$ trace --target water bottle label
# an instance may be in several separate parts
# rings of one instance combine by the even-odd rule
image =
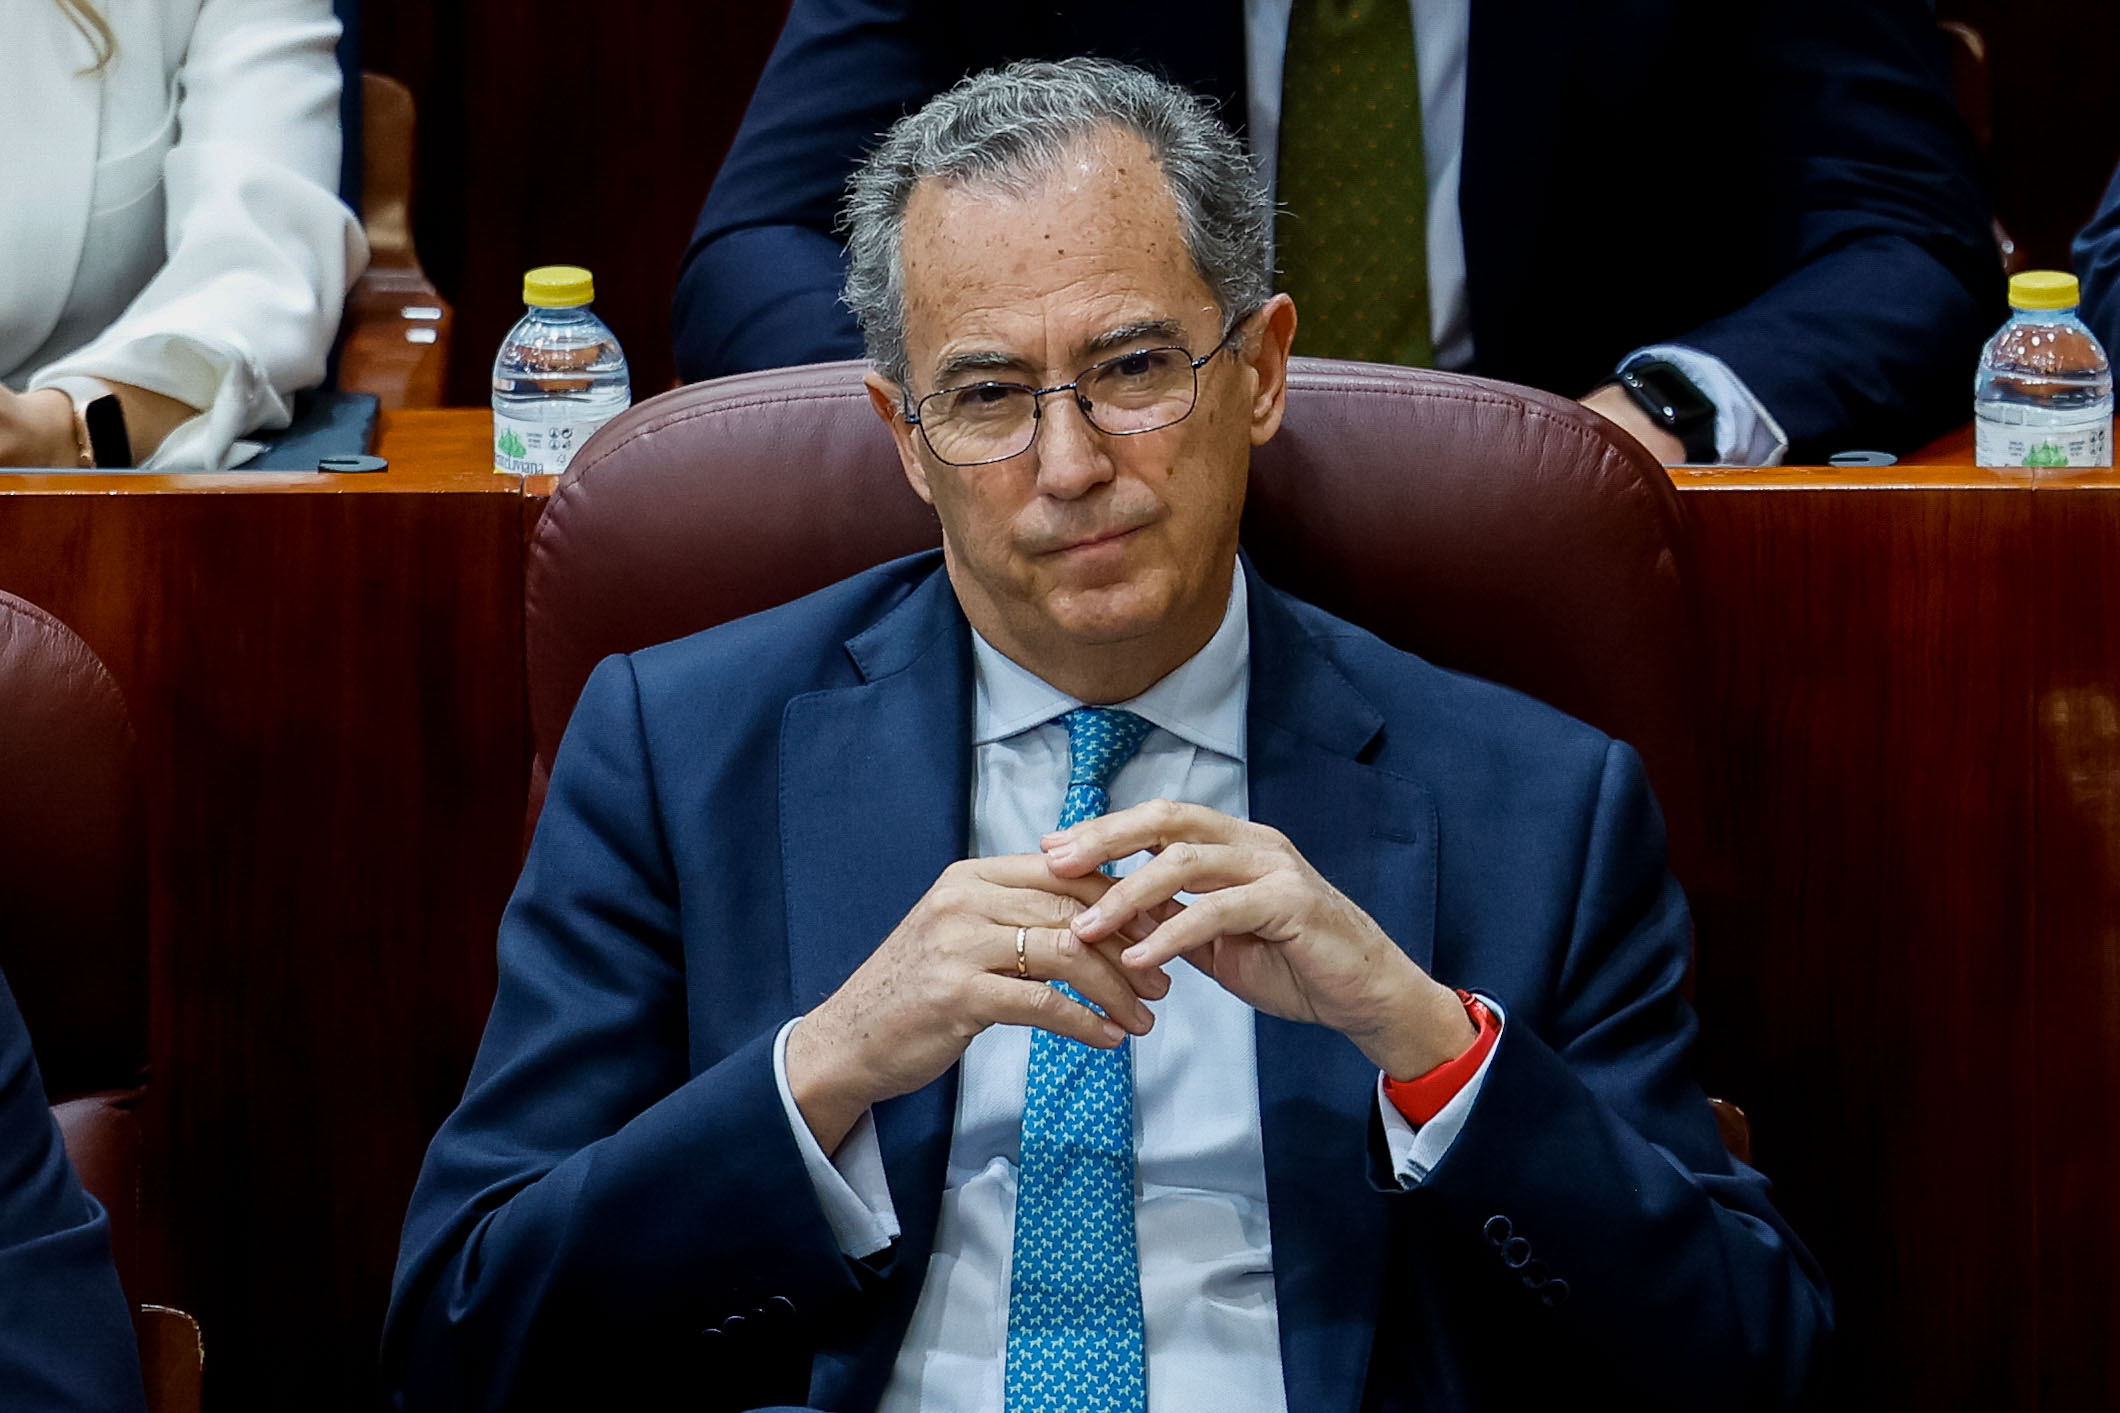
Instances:
[[[2085,416],[2039,425],[2013,425],[1984,418],[1976,419],[1976,465],[1989,468],[2028,468],[2032,469],[2111,466],[2111,414],[2100,411]]]
[[[624,405],[606,415],[597,417],[570,415],[563,420],[542,420],[534,416],[517,416],[497,408],[494,414],[494,466],[495,472],[524,475],[557,474],[565,470],[575,451]]]

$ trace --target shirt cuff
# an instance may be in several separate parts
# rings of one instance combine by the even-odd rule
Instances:
[[[1443,1159],[1468,1118],[1503,1038],[1499,1034],[1478,1069],[1430,1121],[1417,1126],[1407,1119],[1390,1100],[1384,1089],[1385,1076],[1379,1072],[1376,1083],[1376,1099],[1393,1174],[1403,1189],[1419,1188]],[[1478,997],[1495,1017],[1499,1030],[1506,1030],[1506,1018],[1501,1004],[1482,992]]]
[[[1789,446],[1786,434],[1767,408],[1723,360],[1714,355],[1678,344],[1658,344],[1639,349],[1620,362],[1622,369],[1644,360],[1660,359],[1675,365],[1716,408],[1716,448],[1718,465],[1779,466]]]
[[[787,1076],[785,1054],[788,1038],[800,1017],[785,1024],[776,1036],[773,1051],[774,1076],[779,1096],[803,1159],[805,1170],[842,1253],[851,1258],[861,1259],[887,1250],[901,1233],[889,1191],[871,1112],[865,1111],[840,1146],[835,1159],[827,1157],[793,1099]]]

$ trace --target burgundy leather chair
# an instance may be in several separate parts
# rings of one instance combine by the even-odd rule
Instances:
[[[1284,430],[1255,456],[1243,540],[1266,579],[1439,664],[1506,682],[1636,745],[1668,815],[1675,868],[1683,881],[1701,862],[1700,778],[1690,560],[1677,499],[1667,475],[1640,447],[1573,402],[1525,388],[1445,373],[1296,358]],[[749,374],[683,388],[646,401],[604,428],[577,456],[538,524],[527,568],[527,667],[535,753],[532,812],[577,695],[596,661],[767,608],[885,560],[939,543],[936,518],[911,491],[862,387],[858,362]]]
[[[0,966],[18,1000],[70,1158],[84,1186],[107,1208],[118,1275],[135,1307],[151,1410],[181,1413],[198,1407],[201,1378],[197,1324],[181,1312],[138,1304],[144,1238],[141,1212],[142,1144],[138,1108],[147,1093],[149,941],[145,815],[134,737],[122,697],[104,666],[78,637],[51,615],[11,595],[0,593],[0,894],[7,911],[0,923]]]

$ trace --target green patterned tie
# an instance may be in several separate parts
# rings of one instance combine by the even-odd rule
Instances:
[[[1294,0],[1288,32],[1278,144],[1276,255],[1284,289],[1294,297],[1299,313],[1298,352],[1424,367],[1434,364],[1427,268],[1425,175],[1419,86],[1409,0]]]

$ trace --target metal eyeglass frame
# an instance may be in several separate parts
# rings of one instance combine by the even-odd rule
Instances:
[[[902,390],[902,411],[907,424],[917,428],[930,453],[945,464],[963,467],[996,464],[1022,455],[1033,447],[1042,423],[1044,397],[1061,392],[1076,392],[1075,400],[1089,426],[1106,436],[1132,436],[1162,430],[1184,421],[1197,406],[1199,370],[1230,344],[1237,332],[1258,310],[1254,309],[1230,321],[1220,338],[1206,354],[1196,357],[1180,345],[1161,345],[1119,353],[1082,369],[1070,382],[1036,389],[1027,384],[989,381],[958,388],[938,389],[915,402]],[[1176,351],[1187,358],[1196,384],[1185,412],[1167,422],[1128,431],[1112,431],[1096,421],[1090,401],[1079,394],[1079,383],[1104,369],[1123,360],[1161,351]],[[938,451],[928,436],[920,410],[934,399],[969,391],[981,387],[999,387],[1030,392],[1034,402],[1029,434],[1022,447],[1005,455],[971,462],[954,462]]]

